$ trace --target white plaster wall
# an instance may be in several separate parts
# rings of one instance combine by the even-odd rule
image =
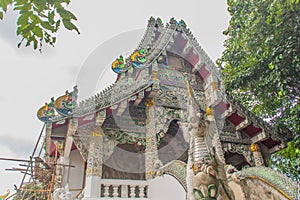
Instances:
[[[150,188],[150,199],[153,200],[172,200],[170,199],[177,200],[186,200],[186,193],[184,189],[176,179],[171,176],[167,175],[164,175],[164,176],[156,178],[150,181],[149,180]]]
[[[71,189],[80,189],[83,187],[84,179],[84,175],[85,169],[84,171],[85,165],[84,161],[82,158],[78,150],[72,150],[70,154],[70,165],[74,165],[76,167],[71,167],[69,171],[69,177],[68,182],[70,190]],[[74,192],[74,194],[77,194],[79,192]]]

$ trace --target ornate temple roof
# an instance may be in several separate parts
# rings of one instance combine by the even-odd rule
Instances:
[[[214,94],[217,100],[215,104],[210,105],[234,125],[236,129],[245,132],[248,137],[255,141],[263,140],[268,147],[274,147],[289,138],[289,131],[283,134],[274,132],[271,126],[256,116],[230,96],[226,94],[221,82],[222,78],[220,70],[208,56],[199,44],[186,24],[183,20],[177,21],[173,18],[164,25],[160,18],[154,19],[152,16],[148,21],[147,27],[142,39],[132,54],[125,58],[121,56],[114,61],[111,68],[118,74],[118,78],[116,82],[99,93],[87,99],[77,103],[77,86],[70,94],[67,90],[66,94],[56,99],[52,98],[50,103],[45,103],[47,104],[38,110],[38,117],[41,121],[57,123],[68,118],[82,118],[108,108],[120,106],[125,100],[136,101],[140,101],[144,97],[144,93],[153,90],[159,82],[156,74],[142,73],[148,70],[150,66],[157,65],[156,61],[168,51],[181,56],[191,64],[192,68],[192,74],[196,75],[202,80],[202,84],[201,88]],[[195,84],[191,86],[196,90],[197,85]],[[211,92],[208,88],[211,87]]]

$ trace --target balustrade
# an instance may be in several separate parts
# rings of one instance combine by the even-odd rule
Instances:
[[[129,199],[127,200],[134,199],[138,199],[149,200],[149,186],[147,181],[137,180],[120,180],[106,179],[102,179],[101,182],[101,194],[100,192],[101,198],[99,199],[119,199],[124,200]]]

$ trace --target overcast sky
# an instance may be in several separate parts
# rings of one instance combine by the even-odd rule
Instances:
[[[59,31],[57,43],[54,48],[44,46],[43,53],[27,48],[17,49],[17,44],[20,39],[15,35],[17,14],[10,12],[0,24],[0,112],[0,157],[28,158],[34,147],[35,143],[43,124],[36,117],[36,110],[53,96],[57,97],[64,94],[65,90],[71,90],[74,84],[78,84],[80,99],[86,98],[114,81],[115,77],[110,68],[110,63],[119,55],[136,47],[141,38],[150,16],[162,18],[163,22],[168,22],[171,17],[178,19],[184,19],[198,41],[210,57],[214,60],[220,57],[223,50],[224,37],[222,33],[228,26],[229,18],[226,5],[226,0],[212,0],[208,1],[190,0],[181,1],[165,0],[139,1],[135,0],[127,1],[105,1],[87,0],[83,1],[75,0],[70,4],[69,8],[78,18],[77,24],[80,30],[81,35],[63,30]],[[13,190],[12,185],[20,183],[20,175],[16,172],[5,172],[5,168],[17,167],[17,163],[12,163],[0,161],[0,195],[5,193],[7,189]],[[97,78],[93,77],[93,80],[87,81],[96,69]]]

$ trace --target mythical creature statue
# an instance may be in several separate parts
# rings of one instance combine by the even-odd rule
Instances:
[[[220,177],[214,166],[211,166],[203,164],[202,166],[201,164],[201,169],[197,172],[196,173],[193,178],[193,198],[197,200],[233,200],[234,198],[233,192],[230,188],[225,186],[223,181]]]
[[[125,68],[125,63],[124,59],[122,55],[120,55],[120,57],[115,60],[112,64],[111,66],[113,71],[118,74],[120,74],[127,71],[128,69],[129,68]]]
[[[81,200],[82,198],[83,197],[75,198],[69,190],[69,186],[67,184],[64,188],[60,188],[56,189],[53,193],[52,200]]]
[[[141,68],[145,67],[144,66],[143,64],[147,61],[146,56],[146,51],[145,49],[141,49],[136,51],[131,55],[131,57],[132,63],[134,67]]]
[[[239,172],[238,171],[234,166],[229,164],[230,165],[226,165],[225,168],[226,176],[228,181],[229,181],[233,179],[233,175],[235,172]]]
[[[37,115],[40,120],[44,122],[48,122],[52,120],[51,119],[55,116],[54,101],[54,97],[52,97],[49,103],[46,102],[44,106],[39,109]]]
[[[69,92],[68,89],[65,93],[65,95],[63,95],[56,99],[55,104],[54,102],[56,112],[63,116],[72,116],[73,112],[77,102],[78,93],[78,89],[76,85],[73,87],[73,91]]]
[[[240,171],[234,172],[232,175],[232,180],[236,183],[241,187],[245,197],[245,199],[265,199],[284,200],[288,199],[290,200],[294,200],[298,199],[298,190],[297,183],[293,181],[279,172],[274,170],[270,168],[259,166],[261,167],[252,167],[244,169]]]
[[[212,121],[212,118],[207,115],[212,115],[212,110],[209,108],[209,112],[201,110],[195,101],[192,89],[188,81],[187,83],[188,97],[188,106],[187,110],[188,114],[188,122],[186,123],[187,129],[185,129],[188,133],[185,134],[189,136],[189,142],[190,146],[189,151],[189,156],[186,170],[187,194],[187,200],[213,200],[220,199],[224,200],[233,199],[233,194],[226,182],[226,177],[222,163],[216,154],[211,141],[213,140],[212,135],[219,134],[214,130],[209,128],[216,125]]]

